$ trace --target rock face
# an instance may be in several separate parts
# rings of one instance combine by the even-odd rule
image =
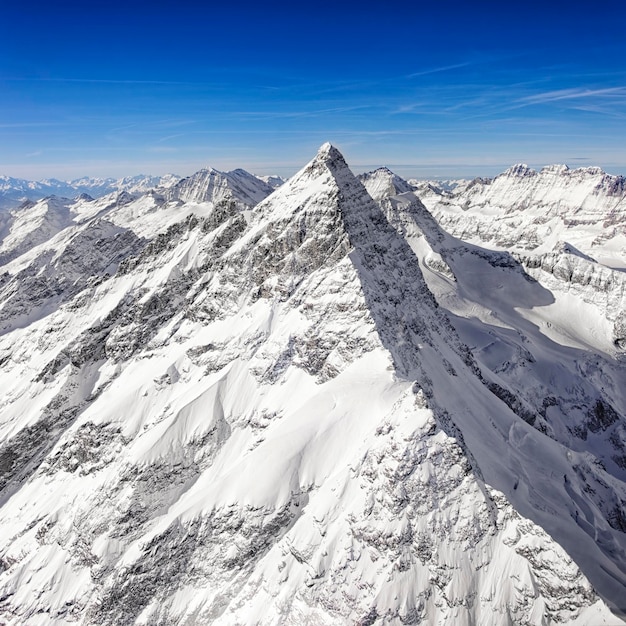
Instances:
[[[168,192],[112,202],[82,200],[72,208],[73,224],[5,265],[1,276],[3,329],[0,335],[0,504],[0,615],[7,624],[551,624],[619,624],[626,584],[624,421],[624,366],[616,340],[592,340],[575,330],[541,326],[531,311],[546,308],[545,320],[560,320],[554,293],[530,276],[516,257],[466,243],[444,232],[414,193],[388,182],[391,172],[358,181],[334,146],[324,144],[309,165],[257,204],[264,191],[242,174],[202,171]],[[603,331],[612,323],[592,301],[583,307]],[[604,276],[581,270],[581,290],[608,283]],[[561,282],[560,260],[546,261],[541,273]],[[561,253],[591,264],[595,261],[565,247]],[[613,324],[618,335],[625,323],[617,312]]]

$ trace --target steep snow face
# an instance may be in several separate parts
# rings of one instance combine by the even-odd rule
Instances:
[[[537,172],[524,165],[516,165],[494,179],[477,179],[468,185],[460,185],[451,192],[440,194],[428,192],[420,196],[442,226],[454,235],[476,243],[485,243],[507,249],[548,251],[560,241],[567,241],[585,253],[612,267],[626,268],[626,184],[623,177],[608,175],[598,168],[583,168],[572,170],[563,165],[548,166]]]
[[[106,217],[82,213],[81,222],[55,240],[58,248],[43,271],[72,279],[62,262],[101,239],[102,256],[89,261],[97,278],[72,292],[65,282],[58,289],[68,297],[45,313],[0,335],[0,440],[1,536],[9,538],[0,551],[0,614],[8,624],[219,624],[619,623],[564,549],[539,526],[562,527],[561,543],[581,545],[577,558],[601,585],[604,597],[614,605],[623,597],[623,540],[600,524],[597,502],[583,488],[564,445],[527,422],[497,394],[437,300],[442,293],[427,274],[434,268],[451,281],[452,268],[432,249],[427,266],[422,261],[416,206],[392,199],[382,211],[333,146],[326,143],[304,169],[251,210],[231,201],[180,206],[180,221],[171,221],[176,207],[151,196],[107,209]],[[140,241],[150,219],[166,229]],[[596,545],[589,533],[593,523],[604,541]],[[581,524],[567,517],[576,502]]]
[[[563,304],[566,300],[571,303],[567,310],[563,307],[558,318],[542,320],[542,326],[559,324],[565,331],[570,325],[574,329],[572,333],[587,338],[581,344],[622,359],[626,348],[626,273],[603,265],[579,251],[567,242],[557,242],[553,249],[543,254],[516,254],[515,256],[523,265],[529,275],[556,294],[561,294]],[[585,319],[583,311],[594,311],[593,318]]]
[[[0,263],[4,264],[9,260],[26,252],[31,248],[48,240],[69,225],[71,221],[69,206],[71,202],[65,199],[50,197],[35,203],[27,203],[22,208],[12,212],[10,218],[6,219],[4,228],[0,232]]]
[[[84,228],[70,228],[54,241],[62,245],[39,250],[32,258],[31,262],[12,273],[6,272],[0,285],[0,333],[30,325],[36,320],[55,311],[61,304],[69,301],[87,288],[93,288],[116,272],[119,263],[133,253],[137,253],[146,243],[130,230],[121,228],[104,219],[91,220]],[[6,269],[14,269],[9,265]]]
[[[372,198],[379,202],[385,198],[407,192],[413,191],[413,187],[406,181],[392,172],[388,168],[384,167],[376,170],[359,175],[358,178],[363,184]]]
[[[168,199],[176,199],[186,202],[203,202],[210,201],[214,203],[224,200],[232,200],[246,206],[253,206],[271,194],[274,189],[271,185],[241,169],[234,170],[230,172],[222,172],[211,168],[197,172],[193,176],[184,179],[171,187],[167,195]]]

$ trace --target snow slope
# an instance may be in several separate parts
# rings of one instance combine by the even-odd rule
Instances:
[[[46,241],[69,225],[71,221],[69,206],[72,202],[65,199],[54,197],[49,197],[36,203],[25,203],[20,209],[13,212],[5,218],[4,227],[0,231],[0,262],[4,264],[9,260],[22,254],[37,245]]]
[[[258,204],[252,201],[265,192],[245,176],[204,171],[182,182],[172,197],[156,194],[75,204],[72,224],[3,266],[0,348],[0,537],[0,615],[7,624],[540,624],[623,624],[608,608],[624,613],[625,545],[619,512],[624,496],[624,468],[611,457],[624,451],[624,366],[617,343],[584,334],[582,325],[546,330],[561,294],[530,280],[513,257],[467,244],[442,231],[414,194],[376,182],[375,201],[335,148],[326,143],[308,165]],[[598,306],[587,302],[580,311],[607,329]],[[554,378],[554,399],[541,414],[537,406]],[[55,283],[54,295],[41,294],[37,275]],[[36,310],[40,313],[25,321],[22,310]]]

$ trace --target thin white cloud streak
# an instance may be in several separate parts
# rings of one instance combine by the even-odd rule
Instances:
[[[196,120],[164,119],[160,120],[148,121],[136,121],[132,123],[114,127],[107,132],[112,133],[117,133],[132,129],[140,129],[141,133],[152,132],[159,130],[173,129],[194,124],[198,121]]]
[[[621,86],[599,89],[575,87],[528,94],[512,86],[508,88],[481,88],[470,95],[466,93],[464,98],[459,98],[459,102],[451,107],[442,109],[446,114],[456,110],[466,108],[468,113],[456,119],[457,122],[481,119],[490,119],[499,124],[505,121],[497,117],[504,113],[532,107],[549,106],[560,106],[572,110],[588,110],[611,117],[621,119],[626,113],[626,86]],[[543,119],[551,124],[561,120],[547,114]],[[408,104],[403,112],[411,112]],[[533,119],[531,123],[536,124],[539,120]]]
[[[157,139],[157,143],[163,143],[177,138],[189,136],[192,134],[190,133],[180,133],[176,134],[170,135]]]
[[[503,60],[509,56],[496,56],[477,60],[468,61],[437,67],[429,68],[408,74],[390,76],[372,80],[353,80],[349,82],[328,81],[300,82],[296,77],[282,78],[290,81],[290,84],[271,88],[277,91],[295,91],[318,95],[332,93],[348,92],[360,89],[372,88],[397,83],[401,83],[409,79],[441,73],[457,69]]]
[[[476,64],[468,61],[468,62],[459,63],[450,65],[433,68],[420,71],[409,74],[403,78],[413,78],[439,73],[470,66]]]
[[[542,104],[556,101],[616,95],[621,95],[626,96],[626,87],[616,87],[600,89],[589,89],[573,88],[550,91],[523,97],[516,100],[522,105]]]
[[[600,114],[605,116],[612,117],[618,119],[626,119],[626,113],[612,110],[606,107],[594,105],[582,105],[573,107],[571,107],[575,110]]]

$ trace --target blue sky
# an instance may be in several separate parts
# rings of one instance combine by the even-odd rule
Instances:
[[[328,140],[340,148],[356,172],[386,165],[403,176],[440,178],[496,174],[517,161],[537,166],[561,161],[573,167],[598,164],[611,173],[626,173],[626,7],[617,2],[440,2],[433,4],[396,2],[351,4],[318,0],[301,3],[208,2],[201,8],[197,2],[94,2],[87,4],[31,2],[2,7],[0,30],[0,173],[24,178],[106,176],[173,172],[185,175],[209,165],[222,169],[242,167],[256,173],[289,175],[311,158],[320,144]]]

